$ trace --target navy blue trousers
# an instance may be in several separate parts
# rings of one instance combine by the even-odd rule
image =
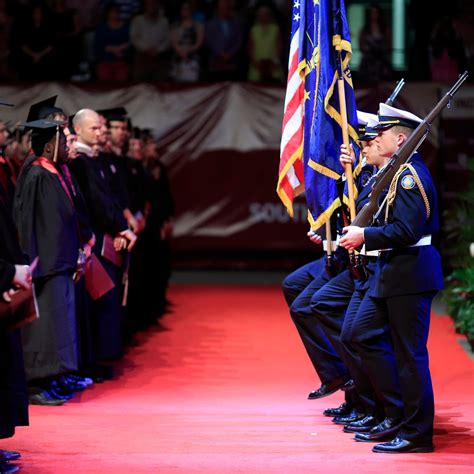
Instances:
[[[429,367],[428,352],[426,347],[429,329],[431,303],[435,292],[395,296],[386,298],[368,298],[375,309],[373,316],[365,325],[360,324],[353,329],[350,341],[360,355],[377,393],[389,408],[388,416],[395,416],[403,421],[399,435],[406,439],[432,443],[434,412],[434,398]],[[402,405],[398,398],[397,391],[401,391]],[[396,361],[389,355],[395,354]]]
[[[374,320],[376,319],[378,310],[372,298],[368,296],[367,289],[355,291],[351,299],[341,328],[340,341],[345,354],[344,359],[347,363],[356,385],[357,392],[365,408],[366,412],[380,419],[386,416],[398,418],[403,406],[396,373],[396,364],[393,349],[390,338],[388,325],[383,324],[378,328],[374,328]],[[384,393],[377,390],[377,384],[372,382],[381,375],[370,370],[370,365],[361,355],[366,355],[365,351],[359,352],[360,348],[358,343],[362,338],[374,344],[374,338],[378,338],[379,343],[374,345],[381,349],[377,357],[384,358],[386,370],[391,370],[394,383],[390,392]]]
[[[313,294],[326,284],[330,279],[325,270],[325,258],[323,257],[299,268],[285,278],[283,285],[283,292],[290,310],[291,317],[296,327],[313,366],[323,384],[339,378],[348,378],[348,371],[318,321],[311,312],[309,305]]]

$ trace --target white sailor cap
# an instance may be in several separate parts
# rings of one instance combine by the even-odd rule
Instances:
[[[357,110],[358,124],[358,131],[360,140],[367,141],[374,139],[378,134],[374,127],[378,124],[378,117],[377,115],[364,112]]]
[[[374,121],[376,125],[377,122],[378,124],[378,119],[377,115],[357,110],[357,114],[358,122],[359,125],[365,125],[374,126]]]
[[[379,108],[378,120],[378,124],[375,128],[379,130],[383,129],[387,129],[396,126],[402,126],[414,129],[422,122],[422,119],[410,112],[393,107],[384,103],[380,103]]]

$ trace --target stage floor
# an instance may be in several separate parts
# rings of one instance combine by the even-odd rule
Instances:
[[[117,380],[94,386],[62,407],[31,407],[31,427],[19,428],[14,438],[0,442],[0,448],[20,450],[23,456],[22,471],[27,474],[66,473],[259,473],[297,474],[309,472],[318,473],[452,473],[471,472],[474,460],[474,362],[460,345],[449,317],[433,314],[429,345],[436,402],[436,453],[427,454],[386,455],[371,453],[371,444],[357,443],[321,414],[324,408],[339,405],[343,398],[341,392],[317,401],[306,401],[307,393],[320,386],[290,318],[279,287],[275,285],[174,285],[170,292],[174,310],[162,319],[160,326],[138,336],[138,344],[131,348],[121,366]]]

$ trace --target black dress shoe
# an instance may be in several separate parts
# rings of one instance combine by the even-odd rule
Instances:
[[[415,441],[411,441],[404,439],[400,437],[395,437],[394,439],[388,442],[380,444],[375,445],[372,450],[373,452],[382,453],[426,453],[433,452],[434,448],[433,444],[421,443]]]
[[[56,406],[63,405],[67,400],[55,398],[48,391],[44,390],[36,393],[29,393],[29,400],[30,404],[37,405]]]
[[[393,438],[399,430],[400,426],[399,421],[393,418],[385,418],[382,422],[373,427],[370,431],[357,433],[354,438],[356,441],[363,442],[384,441]]]
[[[3,474],[12,474],[19,471],[19,466],[18,466],[14,464],[6,463],[1,463],[0,461],[0,473]]]
[[[348,415],[335,417],[332,421],[333,423],[341,425],[347,425],[354,422],[358,421],[366,417],[366,414],[358,412],[357,410],[353,409],[352,410]]]
[[[308,398],[310,400],[322,398],[330,395],[338,390],[347,382],[341,379],[340,379],[336,379],[328,383],[323,384],[317,389],[309,393]]]
[[[64,375],[59,377],[58,377],[55,381],[61,390],[65,392],[66,393],[71,393],[84,390],[88,387],[86,385],[82,383],[76,382],[68,378],[68,377]]]
[[[345,392],[355,389],[355,384],[354,380],[350,379],[346,381],[340,389]]]
[[[352,411],[353,407],[346,402],[343,402],[339,407],[335,408],[329,408],[324,410],[323,415],[330,417],[344,416],[349,414]]]
[[[347,433],[356,433],[367,432],[371,430],[377,424],[377,420],[372,415],[368,415],[363,418],[357,421],[348,424],[344,426],[343,431]]]
[[[21,458],[21,454],[19,452],[13,451],[4,450],[0,450],[0,462],[5,462],[17,460]]]
[[[60,387],[58,383],[55,381],[51,381],[47,387],[45,385],[45,390],[51,395],[55,398],[67,400],[69,400],[73,398],[75,394],[75,392],[69,390],[64,387]]]
[[[88,387],[89,386],[93,385],[94,383],[92,379],[88,377],[85,377],[74,374],[69,374],[68,377],[68,379],[70,379],[76,382],[83,384]]]

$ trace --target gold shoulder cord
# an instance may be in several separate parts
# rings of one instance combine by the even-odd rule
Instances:
[[[402,165],[395,175],[390,185],[387,197],[387,202],[385,214],[385,223],[389,222],[388,221],[389,210],[395,200],[397,191],[397,187],[399,179],[401,175],[406,169],[410,170],[422,196],[425,205],[427,216],[427,220],[430,216],[431,212],[430,205],[426,192],[420,179],[418,174],[414,168],[410,163],[407,163]]]

